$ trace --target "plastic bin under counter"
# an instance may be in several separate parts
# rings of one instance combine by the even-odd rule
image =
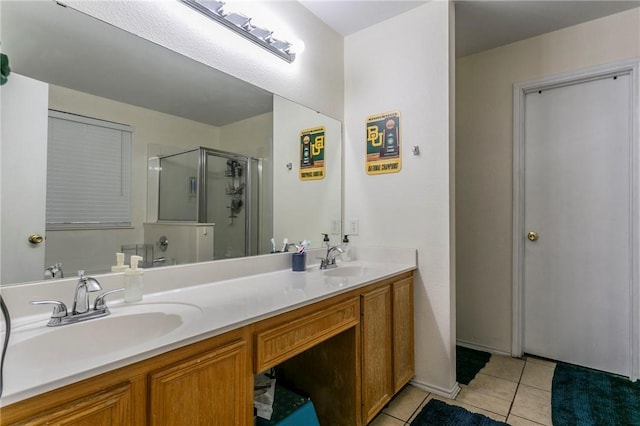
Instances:
[[[273,413],[269,421],[260,417],[256,417],[256,426],[298,426],[302,425],[309,426],[320,426],[315,409],[311,400],[303,397],[285,387],[276,385],[273,406]]]

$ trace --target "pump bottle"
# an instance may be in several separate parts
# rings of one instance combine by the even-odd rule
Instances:
[[[116,253],[116,265],[112,266],[111,269],[112,272],[122,272],[126,271],[128,267],[124,264],[125,257],[124,253]]]
[[[328,249],[332,246],[330,246],[330,241],[329,237],[327,233],[320,234],[324,236],[323,240],[322,247]]]
[[[142,300],[143,280],[143,269],[138,268],[138,262],[143,260],[142,256],[132,255],[131,258],[131,267],[124,272],[125,285],[124,298],[125,302],[130,303],[138,302]]]
[[[348,235],[346,233],[342,241],[342,245],[343,253],[341,254],[341,258],[343,262],[348,262],[352,261],[350,250]]]

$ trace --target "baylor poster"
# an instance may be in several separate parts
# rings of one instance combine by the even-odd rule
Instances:
[[[366,173],[372,175],[376,174],[395,173],[401,171],[401,162],[400,115],[400,111],[392,111],[369,116],[366,120],[366,132],[367,138],[366,145]]]
[[[324,156],[325,152],[324,148],[325,138],[325,126],[320,126],[313,128],[307,129],[300,131],[300,180],[316,180],[323,179],[325,175],[325,160]]]

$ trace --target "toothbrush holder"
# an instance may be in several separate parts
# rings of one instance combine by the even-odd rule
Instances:
[[[292,256],[292,271],[305,271],[306,269],[306,252],[301,252],[303,253],[293,253]]]

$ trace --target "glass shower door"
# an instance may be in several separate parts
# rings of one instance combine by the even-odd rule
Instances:
[[[249,255],[250,243],[247,238],[248,232],[248,206],[247,195],[248,191],[247,182],[248,171],[246,158],[225,156],[219,153],[204,151],[205,161],[206,166],[203,171],[204,175],[205,189],[204,211],[200,211],[206,218],[206,222],[215,224],[214,259],[233,258]]]

